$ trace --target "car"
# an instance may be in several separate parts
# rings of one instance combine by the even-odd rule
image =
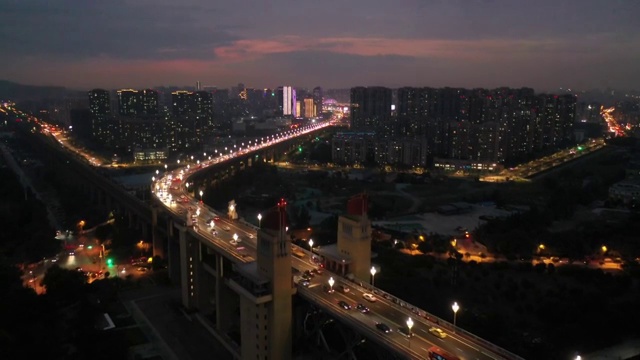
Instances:
[[[410,338],[414,336],[414,333],[410,331],[407,327],[400,327],[399,326],[398,331],[401,335],[405,337]]]
[[[370,302],[376,302],[377,300],[377,299],[373,294],[369,293],[364,293],[363,296],[364,299]]]
[[[145,267],[138,267],[136,270],[139,272],[146,272],[149,270]]]
[[[222,229],[226,231],[230,231],[230,227],[225,225],[226,226],[221,227],[224,228]]]
[[[376,323],[376,328],[381,331],[385,333],[389,333],[392,331],[390,327],[387,325],[383,323]]]
[[[230,244],[234,246],[237,246],[238,244],[238,242],[232,239],[231,241],[230,239]]]
[[[364,314],[368,314],[370,311],[370,309],[364,305],[360,303],[359,302],[356,306],[356,309],[362,313]]]
[[[350,291],[349,287],[348,287],[344,285],[338,285],[337,287],[340,292],[345,293],[345,294],[350,292]]]
[[[305,287],[309,287],[310,285],[310,281],[305,279],[304,279],[300,281],[299,284]]]
[[[212,220],[216,221],[220,221],[220,217],[218,216],[216,216],[212,218],[214,219]]]
[[[301,276],[303,279],[308,280],[309,280],[310,282],[311,278],[307,273],[303,273]]]
[[[447,337],[447,334],[441,329],[436,327],[432,327],[427,331],[433,335],[441,339],[443,339]]]
[[[308,270],[306,270],[303,274],[311,278],[312,278],[316,275],[314,273]]]
[[[248,238],[253,239],[254,237],[254,235],[252,234],[248,234]]]
[[[330,287],[327,285],[323,285],[323,290],[328,293],[334,293],[335,290],[334,290]]]
[[[349,310],[351,309],[351,305],[350,305],[344,301],[340,301],[339,300],[338,305],[341,307],[345,310]]]

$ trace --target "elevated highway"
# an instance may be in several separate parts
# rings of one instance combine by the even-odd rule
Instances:
[[[297,294],[348,326],[353,328],[363,336],[384,346],[393,352],[409,358],[426,358],[428,349],[435,345],[463,359],[522,359],[516,355],[454,326],[446,321],[426,312],[376,288],[366,285],[367,281],[351,280],[325,270],[320,274],[315,275],[308,286],[296,285]],[[264,287],[256,289],[255,284],[239,269],[252,266],[256,261],[258,244],[259,229],[251,224],[230,218],[230,213],[220,213],[190,195],[187,186],[191,178],[211,166],[219,166],[230,159],[220,158],[205,162],[201,168],[178,169],[168,173],[154,184],[154,196],[156,203],[183,225],[188,234],[199,242],[231,262],[229,279],[240,286],[245,286],[248,292],[254,292],[256,301],[260,302],[261,292],[269,293]],[[291,255],[292,274],[300,274],[314,269],[318,266],[310,261],[312,254],[291,244],[298,254],[305,253],[304,259]],[[411,341],[398,330],[404,327],[410,317],[414,323]],[[351,290],[346,293],[328,290],[330,277],[334,279],[336,289],[343,284]],[[445,330],[446,337],[439,338],[428,331],[432,326]],[[368,306],[371,311],[365,315],[355,309],[357,304]],[[387,324],[391,329],[391,333],[384,333],[375,326],[379,323]],[[199,307],[196,300],[191,300],[184,290],[183,302]],[[376,294],[377,301],[370,302],[362,298],[365,293]],[[352,310],[344,310],[337,304],[343,300],[352,306]]]
[[[258,326],[258,322],[249,324],[243,315],[248,301],[258,307],[273,301],[274,295],[270,289],[270,283],[275,280],[262,277],[256,272],[258,253],[258,238],[260,229],[212,209],[190,195],[186,185],[192,177],[202,176],[209,171],[240,163],[249,166],[258,154],[267,154],[279,145],[298,139],[332,125],[326,122],[258,141],[251,146],[218,156],[165,173],[150,186],[154,194],[150,204],[142,201],[102,174],[98,168],[81,156],[70,155],[66,148],[50,137],[37,136],[42,145],[53,149],[52,156],[62,162],[66,162],[72,171],[83,175],[83,182],[90,184],[95,197],[120,208],[151,228],[155,254],[163,253],[168,259],[170,274],[181,284],[183,306],[213,315],[217,336],[237,358],[247,358],[247,350],[255,347],[251,338],[230,339],[229,334]],[[369,287],[365,281],[351,280],[325,270],[322,274],[316,274],[308,286],[292,285],[291,294],[297,294],[365,337],[406,358],[426,358],[428,349],[435,345],[463,359],[522,359],[516,355],[459,328],[454,329],[453,325],[376,288]],[[309,260],[312,255],[297,247],[297,253],[305,253],[305,258],[293,257],[289,251],[291,273],[297,274],[315,269],[316,265]],[[354,309],[346,310],[338,306],[339,300],[354,306],[359,303],[368,306],[371,312],[364,314]],[[401,335],[400,330],[410,317],[414,323],[411,340]],[[350,292],[327,291],[330,277],[335,280],[335,288],[344,284]],[[443,329],[446,335],[443,339],[428,332],[433,325]],[[375,326],[382,322],[392,330],[388,333],[382,332]],[[363,299],[363,293],[374,294],[377,300],[372,302]],[[265,315],[266,326],[279,320]],[[257,159],[267,159],[259,155]]]

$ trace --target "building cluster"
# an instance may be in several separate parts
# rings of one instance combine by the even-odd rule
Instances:
[[[356,87],[351,89],[351,132],[338,134],[333,140],[332,146],[333,160],[338,163],[368,163],[410,166],[426,166],[433,158],[461,161],[471,164],[490,163],[518,162],[537,153],[548,151],[570,144],[574,141],[573,131],[576,114],[576,97],[572,95],[535,94],[533,89],[525,88],[518,89],[504,88],[493,89],[427,88],[403,87],[395,91],[382,87]]]
[[[634,156],[629,161],[625,170],[625,179],[610,186],[608,191],[609,195],[609,199],[616,203],[635,208],[640,204],[640,156]]]
[[[250,89],[241,84],[230,89],[220,89],[204,86],[198,82],[195,90],[186,90],[174,88],[146,89],[142,90],[124,89],[113,91],[95,89],[88,92],[88,109],[74,111],[71,115],[71,123],[77,136],[105,150],[124,155],[133,155],[136,160],[162,160],[173,152],[187,152],[206,148],[207,144],[222,136],[231,134],[248,136],[274,132],[298,120],[316,118],[322,114],[323,95],[320,86],[310,91],[296,91],[292,86],[282,86],[275,89]]]

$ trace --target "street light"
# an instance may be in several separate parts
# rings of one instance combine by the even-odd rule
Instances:
[[[334,277],[330,277],[330,280],[329,278],[328,282],[330,286],[330,291],[332,294],[333,290],[333,286],[335,282],[336,281],[332,278]]]
[[[237,244],[238,237],[237,233],[234,233],[233,238],[234,242],[236,242]]]
[[[314,243],[312,239],[309,239],[308,243],[310,248],[310,251],[313,252],[313,243]]]
[[[263,215],[259,214],[258,213],[257,218],[259,221],[259,228],[261,228],[261,222],[262,216]]]
[[[370,271],[372,278],[372,287],[375,287],[374,281],[375,275],[377,272],[376,268],[372,266],[370,270]]]
[[[575,359],[576,360],[582,360],[581,356],[579,355],[577,355]]]
[[[456,319],[457,313],[460,307],[459,306],[457,303],[458,302],[454,302],[452,306],[453,314],[454,312],[454,321],[453,325],[454,325],[453,331],[455,334],[456,330]]]
[[[155,174],[156,172],[156,175],[159,175],[159,170],[156,170]]]
[[[408,330],[409,347],[410,349],[411,339],[412,335],[411,330],[414,324],[413,320],[410,318],[408,318],[406,322],[406,323]]]
[[[201,199],[200,200],[202,203],[203,191],[201,190],[200,189],[199,194]]]

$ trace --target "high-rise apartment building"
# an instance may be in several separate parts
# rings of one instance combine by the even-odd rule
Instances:
[[[99,143],[106,147],[111,148],[115,146],[115,141],[119,134],[119,124],[115,118],[111,115],[111,103],[109,91],[101,89],[95,89],[88,92],[89,102],[89,110],[91,114],[91,133],[93,138]]]
[[[154,90],[147,89],[141,91],[130,89],[117,90],[118,104],[118,114],[122,116],[131,116],[136,117],[153,116],[158,114],[158,93]]]
[[[92,114],[97,115],[111,115],[111,111],[110,96],[109,91],[101,89],[95,89],[88,92],[89,99],[89,108]]]
[[[382,129],[390,123],[391,117],[392,93],[391,89],[382,87],[356,87],[351,89],[351,127],[356,130],[378,130]]]
[[[319,116],[322,112],[323,95],[322,88],[320,87],[315,87],[313,90],[313,100],[315,108],[315,115],[313,116]]]

